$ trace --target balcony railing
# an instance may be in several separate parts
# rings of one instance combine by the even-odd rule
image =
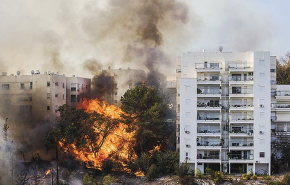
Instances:
[[[230,107],[239,108],[243,108],[252,107],[255,105],[251,104],[234,104],[230,105]]]
[[[205,89],[197,88],[197,94],[221,94],[221,89]]]
[[[197,81],[221,81],[222,79],[222,77],[220,76],[205,76],[207,77],[203,77],[201,78],[199,77]]]
[[[220,64],[221,63],[196,63],[195,65],[196,69],[221,69]]]
[[[197,107],[206,107],[204,108],[208,107],[212,107],[213,108],[218,107],[222,107],[222,105],[218,103],[203,102],[197,102]]]
[[[286,104],[272,104],[272,108],[290,108],[290,104],[288,103]]]
[[[242,160],[252,160],[253,158],[253,154],[248,155],[246,154],[243,155],[239,154],[230,154],[228,155],[229,159]]]
[[[249,134],[247,133],[253,134],[253,129],[243,129],[231,128],[229,132],[229,133],[238,134]]]
[[[252,141],[246,141],[248,142],[240,141],[231,141],[230,144],[230,146],[237,147],[243,147],[254,146],[254,142]]]
[[[253,89],[251,88],[238,88],[233,90],[231,87],[229,90],[229,94],[253,94]]]
[[[241,77],[231,76],[230,78],[229,76],[229,81],[253,81],[254,80],[253,76],[248,76],[245,78],[246,77]]]
[[[276,96],[290,96],[290,91],[276,91]]]
[[[252,117],[230,117],[230,120],[233,121],[245,121],[254,120],[254,118]]]
[[[197,133],[220,133],[220,129],[212,129],[202,128],[198,128]]]
[[[240,69],[253,68],[248,64],[246,63],[248,62],[239,62],[237,63],[231,63],[228,65],[229,69]]]
[[[197,154],[197,159],[220,159],[220,155],[207,155]]]
[[[197,146],[222,146],[222,143],[219,141],[204,141],[200,142],[197,142]]]
[[[197,119],[197,120],[201,120],[205,121],[210,120],[208,121],[217,120],[221,120],[221,117],[209,117],[199,116],[198,114]]]

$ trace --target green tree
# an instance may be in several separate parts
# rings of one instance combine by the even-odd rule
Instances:
[[[105,175],[103,179],[103,184],[105,185],[109,185],[114,182],[114,178],[115,179],[113,175],[112,177],[109,173],[106,177]]]
[[[147,152],[157,145],[165,146],[166,140],[167,139],[165,127],[166,105],[163,100],[158,94],[157,89],[153,86],[147,86],[144,84],[138,85],[133,88],[128,90],[121,98],[121,109],[125,112],[122,116],[124,121],[129,127],[128,131],[135,131],[135,135],[136,143],[134,149],[138,156],[143,152]]]
[[[284,57],[283,57],[278,61],[277,59],[276,64],[276,76],[277,84],[290,84],[290,52],[286,53]]]
[[[87,172],[83,178],[83,185],[96,185],[96,183],[97,185],[96,180],[93,176],[94,175],[89,175]]]
[[[64,147],[69,148],[68,146],[71,144],[75,144],[76,148],[80,150],[92,153],[96,156],[102,146],[108,135],[112,133],[114,129],[118,126],[119,120],[111,118],[96,112],[86,112],[81,109],[72,109],[68,105],[64,105],[59,107],[60,115],[60,119],[57,124],[56,127],[49,131],[46,137],[45,146],[46,144],[47,149],[54,148],[59,141],[63,143]]]

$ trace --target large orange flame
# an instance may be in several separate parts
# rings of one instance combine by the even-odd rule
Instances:
[[[124,167],[126,162],[133,161],[137,156],[133,151],[132,147],[135,141],[133,138],[134,132],[129,132],[131,133],[126,132],[127,125],[120,123],[118,125],[105,140],[101,148],[96,155],[92,153],[78,149],[73,143],[66,148],[64,148],[63,143],[59,141],[59,146],[63,147],[64,151],[69,152],[78,160],[79,160],[86,164],[87,167],[100,168],[102,161],[109,157],[113,155],[118,156],[118,160]],[[113,105],[110,105],[105,102],[101,102],[97,100],[86,100],[77,107],[79,109],[83,109],[87,112],[91,112],[94,111],[98,113],[114,119],[120,119],[121,114],[123,113],[121,109]]]

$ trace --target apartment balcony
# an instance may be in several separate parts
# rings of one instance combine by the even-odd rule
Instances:
[[[276,91],[276,92],[275,96],[277,100],[285,100],[288,101],[286,100],[290,101],[290,91]]]
[[[231,72],[253,72],[253,66],[246,62],[239,62],[235,63],[229,63],[228,68],[230,73]]]
[[[206,63],[196,63],[195,66],[197,72],[219,72],[220,74],[221,70],[221,64],[216,62],[211,62],[213,63],[204,62]]]
[[[205,127],[201,126],[202,127],[198,126],[197,131],[197,136],[221,136],[221,133],[220,126],[216,126],[212,125],[213,126],[203,126]]]
[[[239,97],[253,97],[253,89],[251,88],[245,88],[237,87],[233,87],[229,89],[229,96],[230,98]]]
[[[245,155],[237,154],[229,154],[228,156],[229,162],[234,163],[236,162],[239,163],[245,162],[243,163],[254,162],[251,160],[254,160],[254,155],[252,154],[243,154]]]
[[[249,76],[245,77],[229,77],[229,83],[230,85],[239,84],[254,84],[254,80],[253,76]]]
[[[217,88],[209,89],[207,89],[197,88],[197,97],[214,97],[221,98],[221,90],[218,86]]]
[[[230,111],[253,111],[254,109],[254,105],[252,104],[231,104],[229,110]]]
[[[214,84],[221,85],[222,77],[220,76],[206,76],[208,77],[204,77],[202,78],[198,77],[197,82],[197,84]]]
[[[198,113],[197,119],[197,123],[215,123],[220,124],[221,122],[221,116],[217,116],[211,115],[210,114],[205,117],[204,115],[199,115]]]
[[[220,149],[222,145],[221,141],[219,140],[215,140],[217,141],[197,141],[197,148],[200,149],[214,148],[218,148]]]
[[[253,147],[254,145],[254,141],[230,141],[230,146],[228,146],[234,148],[245,147]]]
[[[229,119],[230,124],[239,123],[254,123],[254,117],[230,117],[230,121]]]
[[[220,154],[215,155],[209,154],[197,154],[197,162],[199,162],[212,163],[210,162],[214,163],[218,162],[222,159],[221,158]],[[218,152],[219,154],[219,151]]]
[[[197,110],[201,110],[208,111],[212,110],[221,111],[222,105],[218,103],[202,102],[198,102],[197,105]]]
[[[231,137],[252,137],[254,133],[253,130],[253,128],[248,129],[240,128],[230,128],[229,135]]]
[[[284,112],[286,112],[290,111],[290,103],[283,103],[285,104],[277,103],[278,104],[273,103],[272,106],[272,110]]]

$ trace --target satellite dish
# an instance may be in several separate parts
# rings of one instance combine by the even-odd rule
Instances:
[[[219,51],[222,52],[223,51],[223,47],[221,46],[219,46]]]
[[[35,73],[33,69],[31,72],[31,74],[34,74]]]

